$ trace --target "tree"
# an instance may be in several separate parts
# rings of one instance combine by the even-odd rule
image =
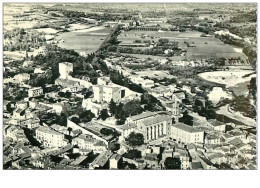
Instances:
[[[78,108],[70,112],[68,115],[75,115],[73,114],[79,115],[77,116],[79,117],[77,121],[76,118],[75,119],[76,121],[83,122],[88,122],[92,120],[92,118],[96,117],[95,116],[90,110],[86,110],[80,106]]]
[[[114,152],[115,151],[119,150],[120,148],[120,144],[113,142],[111,144],[110,142],[108,149]]]
[[[137,169],[136,165],[131,163],[126,162],[128,161],[123,161],[122,163],[118,165],[118,168],[121,169]]]
[[[143,134],[139,133],[131,132],[127,138],[126,137],[126,141],[129,145],[134,146],[139,146],[143,144],[144,144],[144,138]]]
[[[141,151],[140,151],[136,149],[131,149],[133,150],[130,150],[126,153],[123,154],[123,157],[131,159],[137,159],[143,157],[141,155]]]
[[[117,47],[113,45],[114,46],[110,46],[106,49],[110,52],[116,52],[117,48]]]
[[[115,45],[119,42],[118,41],[116,37],[111,37],[109,41],[108,42],[113,45]]]
[[[167,157],[165,160],[164,164],[166,169],[181,169],[181,162],[180,158],[175,158]]]
[[[126,118],[122,117],[124,118],[121,118],[116,121],[116,125],[123,125],[125,122]]]
[[[102,109],[100,112],[99,119],[100,117],[103,121],[106,120],[109,116],[107,110],[108,109]]]
[[[69,134],[70,136],[71,134],[72,128],[70,127],[68,128]]]
[[[63,92],[58,92],[58,95],[61,97],[65,97],[65,93]]]
[[[10,113],[12,113],[13,112],[15,108],[12,107],[12,103],[10,101],[6,106],[7,111]]]
[[[74,117],[71,118],[71,121],[77,124],[77,123],[81,123],[80,122],[79,118],[74,116]]]
[[[186,110],[183,114],[183,115],[180,119],[179,117],[179,121],[185,124],[192,126],[193,124],[193,117],[188,115],[188,111]]]
[[[256,100],[257,86],[256,82],[256,78],[254,76],[253,78],[251,78],[249,86],[248,84],[249,93],[252,94],[254,100]]]
[[[232,169],[230,165],[226,163],[220,163],[222,164],[218,165],[218,169],[221,169],[228,170]]]
[[[136,115],[142,113],[143,110],[139,102],[135,100],[134,100],[127,102],[123,107],[123,111],[125,112],[126,116],[131,116]]]
[[[175,124],[176,122],[174,116],[172,119],[172,124]]]
[[[67,126],[67,115],[65,113],[61,113],[60,116],[58,116],[57,122],[58,120],[57,124],[64,126]]]
[[[163,108],[161,103],[158,99],[151,95],[147,92],[146,92],[142,95],[141,96],[141,104],[142,104],[146,105],[144,106],[144,110],[153,111],[161,111]]]
[[[107,136],[113,134],[113,130],[105,128],[102,128],[100,131],[100,133]]]
[[[256,116],[256,111],[254,106],[250,104],[250,100],[249,98],[242,95],[240,96],[235,96],[235,98],[231,101],[230,106],[234,111],[238,111],[242,113],[243,115],[251,118],[255,118]]]
[[[124,104],[120,103],[119,104],[116,109],[115,118],[118,119],[117,124],[120,125],[124,124],[126,119],[126,115],[123,109]]]
[[[195,106],[203,106],[203,104],[201,100],[197,99],[195,101]]]
[[[116,104],[112,98],[109,104],[109,111],[112,116],[114,116],[116,113],[116,108],[117,108]]]

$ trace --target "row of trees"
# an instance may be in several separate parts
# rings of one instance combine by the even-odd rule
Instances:
[[[173,51],[169,52],[171,53],[165,54],[164,51],[167,50],[161,47],[149,48],[142,49],[138,48],[126,47],[120,47],[119,49],[118,47],[118,51],[121,53],[135,54],[139,54],[151,55],[158,56],[166,56],[168,57],[177,56],[181,54],[181,49],[177,48],[173,49],[169,49]]]
[[[87,18],[92,19],[106,21],[110,20],[109,21],[126,20],[131,20],[132,16],[132,14],[125,14],[125,11],[124,14],[116,14],[112,14],[104,12],[104,14],[92,13],[87,13],[75,11],[69,10],[60,10],[65,16],[71,19]],[[118,9],[117,10],[116,8],[117,12],[118,13]],[[111,11],[110,9],[109,12]]]
[[[169,169],[170,171],[170,169],[174,170],[181,169],[181,162],[180,158],[175,158],[167,157],[164,162],[165,169]],[[127,153],[123,154],[123,157],[135,160],[136,159],[140,159],[142,157],[141,153],[142,152],[136,149],[131,149],[133,150],[129,150]]]

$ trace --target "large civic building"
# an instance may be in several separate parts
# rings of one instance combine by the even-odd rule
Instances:
[[[153,112],[149,112],[149,111],[138,115],[127,118],[126,122],[128,123],[126,124],[136,124],[137,127],[136,128],[137,131],[142,133],[146,142],[170,135],[170,128],[172,124],[172,120],[171,116],[165,113]]]

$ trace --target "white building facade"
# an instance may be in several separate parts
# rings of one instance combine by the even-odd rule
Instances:
[[[203,143],[204,141],[204,131],[199,130],[188,125],[182,123],[178,123],[171,126],[171,138],[175,139],[178,141],[185,143]]]
[[[46,126],[43,126],[36,129],[36,139],[42,143],[45,147],[62,147],[67,145],[68,143],[67,139],[66,141],[63,134],[57,132]]]
[[[70,72],[73,72],[73,64],[68,62],[62,62],[64,63],[59,63],[59,68],[60,78],[65,79],[67,79],[69,75]]]
[[[41,96],[43,93],[43,88],[41,87],[34,87],[36,88],[32,88],[28,90],[28,96],[30,97],[34,97]]]
[[[118,87],[107,86],[99,85],[94,85],[93,87],[94,97],[94,101],[100,103],[105,102],[109,103],[113,98],[114,102],[119,102],[121,99],[121,89]]]

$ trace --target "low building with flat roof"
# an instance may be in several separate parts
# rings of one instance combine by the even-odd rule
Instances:
[[[204,141],[204,131],[200,130],[188,125],[181,123],[176,123],[171,126],[171,134],[170,136],[178,141],[185,143],[203,143]]]
[[[225,132],[226,130],[226,124],[217,120],[213,119],[209,119],[208,122],[209,122],[209,126],[216,131]]]
[[[109,160],[109,168],[112,169],[118,169],[120,164],[123,160],[121,155],[117,154],[113,154]]]
[[[77,145],[80,149],[84,149],[91,150],[95,152],[99,153],[106,150],[107,148],[105,143],[94,138],[90,135],[83,135],[83,134],[77,137],[72,140],[72,145]]]
[[[105,151],[100,154],[100,155],[96,157],[92,163],[90,163],[89,168],[90,169],[98,169],[96,168],[103,169],[107,169],[109,165],[108,166],[108,161],[109,159],[113,154],[110,150],[109,151]]]
[[[43,95],[43,88],[41,87],[35,87],[28,90],[28,96],[31,97],[37,97]]]

